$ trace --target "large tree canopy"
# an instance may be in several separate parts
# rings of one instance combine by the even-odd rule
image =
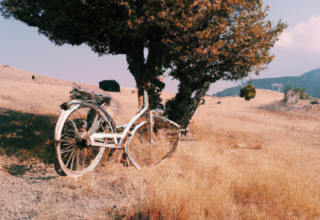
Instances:
[[[180,81],[179,90],[175,98],[166,102],[166,113],[170,119],[174,120],[186,127],[196,108],[201,98],[208,89],[210,84],[222,79],[227,80],[236,80],[247,76],[253,72],[257,74],[274,58],[269,51],[274,45],[279,34],[288,26],[280,21],[274,25],[269,21],[265,20],[268,8],[262,9],[262,0],[99,0],[1,0],[0,10],[5,18],[13,17],[31,26],[38,27],[39,33],[46,36],[57,45],[67,44],[78,45],[85,43],[101,56],[107,54],[126,54],[129,70],[133,75],[140,92],[144,89],[148,91],[150,104],[152,108],[161,107],[160,93],[164,87],[164,83],[157,78],[167,71],[170,76]],[[147,48],[148,53],[146,57],[144,52]]]

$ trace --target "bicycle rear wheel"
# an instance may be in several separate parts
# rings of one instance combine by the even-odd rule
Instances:
[[[56,150],[61,169],[70,177],[79,177],[85,173],[93,170],[97,166],[101,159],[105,150],[105,147],[92,147],[88,137],[93,133],[114,132],[114,128],[107,117],[103,117],[102,112],[96,107],[86,106],[75,107],[64,112],[60,117],[57,123],[55,136],[56,142]],[[102,144],[105,140],[101,140]]]

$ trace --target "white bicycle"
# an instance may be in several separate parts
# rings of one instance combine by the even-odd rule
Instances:
[[[73,101],[61,105],[62,112],[56,124],[55,131],[56,152],[62,170],[70,177],[78,177],[96,168],[107,148],[109,153],[110,149],[119,149],[124,150],[123,155],[127,163],[131,163],[140,170],[140,163],[149,165],[158,163],[170,155],[177,147],[180,135],[180,129],[178,124],[158,115],[155,111],[148,110],[148,102],[147,93],[144,91],[144,97],[143,106],[133,118],[126,125],[117,126],[112,118],[103,108],[106,105],[110,105],[110,97],[95,93],[94,95],[90,92],[79,89],[74,89],[72,94],[78,94],[79,101],[75,99],[78,95],[72,95]],[[158,154],[152,154],[153,150]],[[93,97],[99,97],[99,99]]]

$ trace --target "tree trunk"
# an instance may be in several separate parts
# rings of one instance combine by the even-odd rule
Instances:
[[[135,79],[138,90],[138,108],[140,109],[143,105],[143,90],[146,90],[148,92],[149,104],[151,109],[161,108],[161,100],[160,96],[161,92],[164,87],[164,83],[161,82],[157,77],[162,74],[162,70],[157,69],[162,67],[162,62],[161,55],[155,42],[150,40],[148,50],[149,48],[147,60],[145,63],[144,50],[144,46],[142,42],[138,43],[133,43],[130,49],[131,52],[127,54],[127,61],[129,65],[128,68]]]
[[[144,97],[143,98],[144,94],[144,89],[140,88],[138,90],[138,108],[139,110],[143,107],[144,103],[143,104],[144,99],[143,101]]]
[[[199,105],[201,98],[205,95],[209,88],[211,82],[206,82],[201,84],[197,84],[193,82],[189,84],[180,81],[179,90],[175,97],[166,103],[166,113],[169,119],[179,124],[183,128],[187,128],[189,124],[191,119]],[[195,91],[195,94],[192,98],[192,95]]]

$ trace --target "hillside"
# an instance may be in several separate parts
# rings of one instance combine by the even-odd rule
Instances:
[[[319,68],[306,73],[302,75],[297,77],[293,76],[274,78],[256,79],[252,80],[252,84],[255,88],[272,90],[276,89],[271,86],[274,83],[283,85],[283,87],[287,84],[288,84],[288,80],[293,82],[293,86],[299,88],[305,88],[307,94],[312,96],[315,98],[320,98],[320,85],[319,87],[320,79],[320,68]],[[238,86],[234,87],[228,88],[220,92],[216,93],[217,98],[218,97],[222,97],[235,95],[239,95],[240,86]],[[282,91],[283,93],[283,88],[282,89],[281,93]]]
[[[8,108],[19,111],[37,114],[42,114],[59,115],[61,111],[60,106],[62,103],[70,101],[69,94],[73,86],[73,82],[43,76],[31,73],[9,66],[0,65],[0,107],[4,108]],[[123,120],[136,114],[138,104],[137,99],[137,92],[132,93],[133,89],[121,88],[121,92],[106,92],[102,90],[96,85],[89,85],[81,83],[76,83],[76,84],[100,93],[109,94],[112,98],[112,108],[109,108],[109,112],[111,111],[112,116],[115,116],[115,111],[121,111],[123,117],[118,120]],[[165,92],[161,96],[165,102],[165,100],[174,97],[175,93]],[[122,103],[126,103],[126,107],[122,107]],[[33,74],[36,79],[31,79]],[[122,100],[120,102],[116,100]]]
[[[257,88],[257,96],[248,102],[239,97],[205,97],[206,101],[196,112],[190,127],[196,140],[180,142],[177,149],[171,156],[155,166],[144,167],[139,171],[134,166],[125,167],[119,163],[103,158],[99,166],[91,172],[77,179],[60,176],[56,173],[53,164],[45,164],[40,160],[20,160],[22,155],[46,153],[42,151],[31,152],[26,149],[23,143],[19,146],[21,150],[12,157],[7,156],[2,149],[2,136],[18,138],[13,130],[7,130],[0,135],[0,219],[46,219],[50,220],[61,219],[141,219],[174,219],[178,220],[227,219],[241,220],[246,219],[320,219],[320,143],[320,107],[316,105],[309,109],[287,111],[282,101],[284,94]],[[0,67],[0,107],[45,115],[49,114],[58,115],[60,110],[59,106],[62,102],[67,101],[72,82],[36,75],[36,81],[32,81],[30,73],[7,67]],[[137,104],[137,93],[131,93],[132,89],[121,89],[120,93],[110,93],[116,109],[108,109],[116,119],[127,120],[135,113]],[[21,131],[31,129],[29,125],[36,122],[37,118],[30,115],[27,127],[15,118],[9,123],[11,127]],[[163,93],[164,100],[171,97],[175,94]],[[3,118],[11,112],[0,109]],[[21,167],[25,167],[25,173],[17,173]],[[54,143],[42,143],[52,147],[54,152]],[[94,90],[98,87],[81,84]],[[35,138],[34,141],[37,145],[41,138]],[[5,146],[7,150],[12,146]]]

